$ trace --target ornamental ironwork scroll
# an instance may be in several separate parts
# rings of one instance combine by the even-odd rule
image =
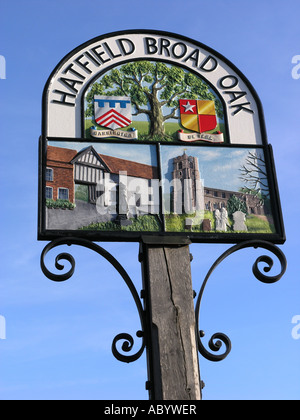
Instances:
[[[257,258],[252,267],[253,275],[260,281],[267,284],[271,284],[280,280],[286,271],[287,263],[285,256],[279,248],[271,243],[261,240],[250,240],[252,241],[243,242],[230,248],[221,255],[210,268],[204,280],[197,300],[195,309],[197,329],[198,349],[201,355],[207,359],[215,362],[224,360],[227,357],[231,350],[231,341],[228,336],[220,332],[213,334],[209,341],[209,347],[213,354],[205,348],[201,340],[205,335],[203,330],[201,330],[199,325],[200,307],[202,301],[204,290],[211,275],[219,264],[232,254],[242,249],[249,248],[263,248],[273,253],[279,260],[281,267],[280,273],[274,276],[268,276],[261,271],[259,267],[259,263],[263,263],[267,264],[263,270],[265,273],[269,273],[273,266],[274,262],[270,256],[264,255]],[[221,348],[225,344],[225,352],[216,354]]]
[[[68,271],[58,274],[53,273],[46,268],[45,258],[49,251],[61,245],[78,245],[93,250],[99,255],[105,258],[117,271],[123,279],[131,293],[137,308],[139,314],[141,325],[141,330],[137,330],[136,336],[142,340],[140,349],[135,353],[130,355],[120,353],[116,345],[122,341],[123,341],[122,347],[123,352],[128,353],[133,349],[134,343],[133,337],[127,333],[119,333],[114,339],[112,343],[112,352],[116,359],[120,361],[129,363],[138,360],[143,353],[145,348],[145,320],[143,308],[137,291],[130,277],[123,267],[110,253],[100,246],[88,240],[71,237],[54,240],[46,245],[42,252],[40,261],[42,270],[46,277],[53,281],[58,282],[66,281],[73,276],[75,269],[75,260],[71,254],[64,252],[57,255],[55,259],[55,268],[61,271],[66,267],[60,262],[65,261],[69,262],[71,266]]]
[[[65,261],[69,262],[70,266],[69,270],[63,273],[56,274],[52,272],[46,267],[45,258],[49,251],[59,246],[66,245],[78,245],[92,250],[106,259],[117,271],[122,277],[131,293],[137,308],[139,314],[141,325],[141,329],[137,331],[136,336],[142,340],[139,350],[133,354],[129,355],[120,353],[117,346],[123,340],[122,349],[123,353],[129,353],[133,348],[135,342],[133,337],[127,333],[120,333],[113,339],[112,346],[112,352],[116,359],[120,361],[129,363],[138,360],[143,353],[146,346],[145,315],[139,295],[130,277],[122,265],[106,250],[93,242],[81,238],[69,237],[54,240],[46,245],[41,254],[41,268],[46,277],[53,281],[58,282],[66,281],[72,277],[75,271],[75,260],[71,254],[66,252],[59,253],[55,259],[55,268],[63,272],[65,266],[60,262]],[[200,308],[204,292],[209,279],[214,271],[227,257],[240,250],[247,248],[262,248],[271,252],[278,258],[281,268],[279,274],[272,276],[264,274],[269,273],[273,266],[274,262],[270,256],[264,255],[257,258],[252,267],[253,275],[260,281],[267,284],[271,284],[280,280],[286,271],[287,263],[285,256],[279,248],[273,244],[262,240],[252,240],[235,245],[224,252],[215,262],[211,267],[206,276],[201,287],[196,303],[195,309],[198,349],[201,355],[208,360],[216,362],[224,360],[229,355],[232,346],[230,338],[226,334],[219,332],[213,334],[208,343],[211,352],[204,347],[201,339],[205,336],[204,332],[200,327]],[[264,273],[259,269],[259,263],[263,263],[267,264],[263,269]],[[224,353],[218,353],[221,349],[224,344],[225,348]]]

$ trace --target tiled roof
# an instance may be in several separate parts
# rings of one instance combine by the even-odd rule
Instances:
[[[47,146],[47,165],[51,166],[50,165],[58,167],[72,168],[73,166],[70,162],[74,157],[77,153],[76,150],[51,146]]]
[[[118,174],[120,171],[127,172],[127,176],[149,179],[158,179],[158,172],[157,167],[155,167],[128,160],[117,158],[110,156],[99,154],[100,159],[105,163],[111,173]],[[47,151],[47,165],[51,166],[70,168],[74,165],[70,162],[77,156],[80,155],[82,151],[78,153],[76,150],[72,149],[63,148],[52,146],[48,146]]]
[[[117,174],[122,171],[126,171],[128,176],[149,179],[158,179],[158,174],[157,167],[155,167],[127,160],[117,158],[100,154],[99,155],[100,157],[108,167],[112,173]]]

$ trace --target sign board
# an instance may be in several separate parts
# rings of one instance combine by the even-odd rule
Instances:
[[[193,242],[234,243],[249,239],[263,239],[276,243],[284,243],[284,231],[271,147],[267,141],[261,104],[255,91],[243,74],[223,56],[200,43],[178,35],[156,31],[132,31],[105,34],[78,47],[64,58],[53,71],[44,89],[40,146],[39,227],[39,239],[52,239],[64,236],[79,236],[101,241],[139,241],[141,236],[166,237],[189,237]]]

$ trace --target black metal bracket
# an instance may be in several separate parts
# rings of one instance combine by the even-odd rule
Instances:
[[[129,363],[138,360],[143,353],[146,346],[147,335],[146,330],[146,318],[140,297],[130,277],[123,267],[110,253],[100,246],[89,240],[81,238],[71,237],[56,239],[46,245],[42,252],[40,262],[43,273],[51,280],[57,282],[65,281],[71,278],[75,270],[75,260],[71,254],[64,252],[57,255],[55,259],[55,268],[61,271],[66,267],[60,262],[64,260],[69,262],[71,266],[68,271],[60,274],[55,274],[48,270],[45,264],[45,258],[49,251],[59,246],[66,245],[78,245],[93,250],[99,255],[105,258],[118,272],[125,282],[131,293],[136,305],[139,314],[141,325],[141,329],[137,331],[136,336],[142,340],[140,348],[135,354],[121,354],[117,348],[117,344],[121,341],[123,341],[121,348],[124,353],[128,353],[132,351],[134,344],[134,338],[129,334],[125,333],[121,333],[116,336],[112,343],[112,352],[116,359],[120,361]],[[198,349],[201,355],[207,359],[214,362],[223,360],[227,357],[231,350],[231,342],[228,336],[220,332],[213,334],[209,341],[209,347],[212,352],[208,351],[204,346],[201,339],[204,337],[204,332],[200,327],[200,308],[205,288],[211,275],[218,265],[230,255],[242,249],[249,248],[263,248],[273,253],[278,259],[281,265],[281,269],[279,274],[275,276],[268,276],[260,271],[258,264],[262,262],[268,264],[263,270],[266,274],[270,271],[274,263],[271,257],[264,255],[257,258],[253,265],[252,270],[255,277],[261,282],[270,284],[279,281],[286,271],[287,263],[285,256],[281,250],[276,246],[269,242],[261,240],[250,240],[233,246],[222,254],[215,262],[208,272],[204,280],[198,296],[195,308],[196,322],[196,332],[198,344]],[[225,344],[225,352],[216,354],[221,348]],[[188,240],[185,245],[189,244]]]
[[[55,260],[55,267],[59,270],[64,270],[64,266],[60,262],[63,260],[68,261],[71,265],[70,269],[66,272],[61,274],[55,274],[48,270],[45,264],[45,258],[48,252],[57,246],[66,245],[78,245],[92,250],[106,259],[118,272],[124,280],[130,291],[134,300],[139,314],[141,325],[141,330],[138,330],[136,334],[138,338],[142,339],[141,348],[135,353],[130,355],[120,353],[116,344],[123,340],[122,348],[123,352],[128,353],[133,349],[134,343],[134,339],[130,334],[124,333],[118,334],[114,339],[112,343],[112,352],[116,359],[120,361],[129,363],[138,360],[144,352],[145,346],[145,315],[139,295],[130,277],[123,267],[110,253],[100,246],[88,240],[72,237],[54,240],[46,245],[42,252],[40,262],[43,273],[52,281],[59,282],[65,281],[72,277],[75,270],[75,261],[72,255],[68,253],[62,253],[58,254]]]
[[[272,243],[261,240],[252,240],[238,244],[232,247],[226,251],[217,259],[208,272],[203,282],[196,304],[195,310],[198,345],[198,349],[201,355],[207,359],[215,362],[224,360],[227,357],[231,350],[231,342],[228,336],[220,332],[213,334],[209,341],[209,347],[211,351],[218,352],[224,343],[225,349],[224,353],[218,354],[212,353],[205,348],[201,340],[204,336],[204,331],[200,330],[199,323],[200,307],[204,291],[208,281],[211,275],[218,265],[230,255],[242,249],[249,248],[263,248],[273,253],[278,259],[281,265],[281,269],[279,274],[275,276],[268,276],[260,271],[258,264],[262,262],[268,264],[263,269],[266,274],[272,269],[274,263],[272,258],[266,255],[263,255],[257,258],[253,265],[252,270],[255,277],[260,281],[264,283],[271,284],[280,280],[286,271],[287,263],[285,256],[281,250]]]

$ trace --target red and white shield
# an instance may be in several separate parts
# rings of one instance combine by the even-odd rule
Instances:
[[[113,130],[122,128],[126,127],[130,125],[132,121],[131,120],[132,115],[131,110],[131,99],[128,97],[104,96],[94,95],[94,107],[95,119],[96,123],[102,126]]]

